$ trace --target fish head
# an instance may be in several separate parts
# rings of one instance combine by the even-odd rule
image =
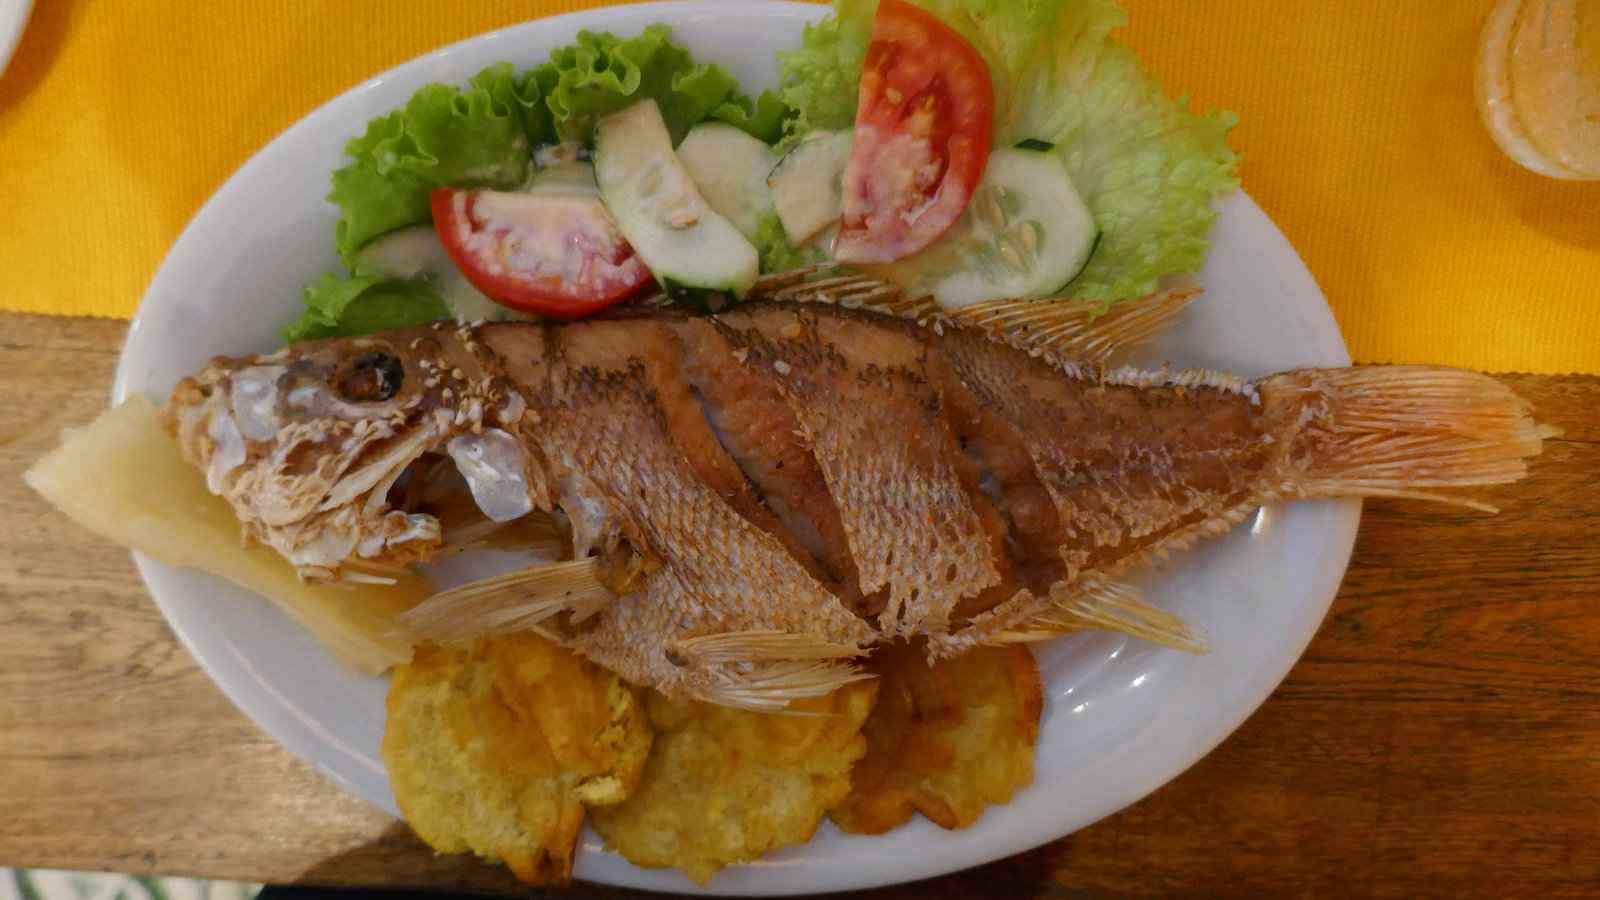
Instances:
[[[213,360],[202,372],[179,383],[167,405],[166,417],[185,457],[204,472],[210,490],[230,502],[248,536],[277,550],[309,578],[341,578],[349,571],[408,564],[430,558],[445,542],[447,494],[469,497],[478,521],[508,522],[541,505],[537,467],[519,431],[527,405],[466,327],[411,330],[298,344],[272,354]]]

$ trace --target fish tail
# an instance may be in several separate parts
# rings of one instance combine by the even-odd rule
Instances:
[[[1527,476],[1526,460],[1541,453],[1543,440],[1560,432],[1534,421],[1530,405],[1495,378],[1472,372],[1438,367],[1376,366],[1344,369],[1299,371],[1266,379],[1259,386],[1263,402],[1295,416],[1286,455],[1288,475],[1283,493],[1291,497],[1396,497],[1443,502],[1493,513],[1495,507],[1447,491],[1513,482]]]

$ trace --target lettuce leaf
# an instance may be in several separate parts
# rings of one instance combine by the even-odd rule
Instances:
[[[746,96],[738,95],[731,97],[723,102],[713,110],[710,117],[734,126],[769,144],[777,143],[783,136],[789,108],[776,92],[765,91],[752,103]]]
[[[657,24],[626,40],[609,33],[580,32],[577,43],[554,50],[549,61],[518,74],[510,62],[493,65],[476,74],[465,88],[436,83],[423,86],[403,108],[370,121],[364,134],[346,144],[348,163],[333,174],[329,199],[342,210],[336,229],[336,249],[348,266],[361,246],[385,232],[430,220],[429,191],[443,187],[513,188],[525,180],[532,165],[530,151],[534,146],[567,140],[588,143],[597,118],[647,96],[656,99],[676,142],[694,125],[711,117],[728,122],[771,144],[781,136],[788,107],[770,91],[753,102],[724,68],[714,64],[697,64],[687,50],[669,40],[667,26]]]
[[[800,50],[778,52],[780,79],[779,97],[793,112],[786,128],[786,146],[814,130],[840,130],[852,127],[857,107],[857,89],[869,42],[871,22],[876,9],[876,0],[835,0],[833,17],[806,26]]]
[[[547,105],[562,139],[589,144],[596,119],[645,97],[656,99],[675,144],[682,139],[690,127],[709,118],[720,118],[769,142],[779,134],[784,109],[774,96],[752,103],[729,72],[717,64],[696,64],[689,52],[669,39],[667,25],[653,25],[627,40],[610,33],[580,32],[577,43],[553,51],[551,61],[534,70],[538,81],[547,87]]]
[[[1125,14],[1115,0],[913,0],[966,36],[987,60],[995,87],[997,146],[1034,138],[1054,143],[1103,233],[1086,270],[1067,288],[1074,296],[1112,301],[1151,293],[1165,276],[1196,271],[1202,264],[1214,215],[1212,199],[1237,187],[1239,155],[1225,141],[1237,118],[1227,111],[1198,116],[1165,95],[1159,83],[1143,71],[1131,51],[1109,39],[1111,31],[1125,23]],[[847,127],[853,119],[859,71],[876,9],[876,0],[836,0],[834,18],[808,28],[801,49],[781,56],[782,96],[796,109],[791,134],[812,127]]]
[[[761,272],[782,272],[805,267],[826,260],[827,254],[815,246],[795,247],[790,242],[780,220],[775,212],[766,212],[757,222],[756,232],[752,237],[752,242],[758,250]]]
[[[299,319],[284,326],[282,333],[287,343],[336,337],[362,335],[385,330],[412,327],[451,317],[448,307],[427,284],[421,281],[404,281],[373,274],[360,274],[344,277],[329,273],[305,288],[304,299],[306,309]]]
[[[1125,12],[1112,0],[1065,2],[1051,27],[1051,36],[1022,58],[1010,76],[1012,103],[1000,139],[1009,142],[1039,135],[1053,141],[1102,230],[1102,238],[1085,271],[1070,285],[1073,294],[1092,299],[1114,300],[1151,293],[1165,276],[1198,271],[1209,246],[1208,233],[1216,217],[1212,199],[1237,188],[1240,156],[1225,140],[1238,119],[1232,112],[1214,111],[1202,116],[1186,110],[1186,101],[1169,99],[1158,82],[1144,72],[1131,50],[1110,40],[1109,33],[1126,22]]]
[[[541,86],[530,73],[518,78],[509,62],[485,68],[464,88],[434,83],[420,89],[403,108],[371,121],[365,133],[345,146],[351,162],[333,173],[329,200],[339,206],[343,215],[336,227],[336,249],[348,263],[363,244],[382,233],[430,219],[428,197],[432,189],[449,186],[506,188],[524,181],[531,165],[530,145],[555,139],[549,111],[541,102]]]

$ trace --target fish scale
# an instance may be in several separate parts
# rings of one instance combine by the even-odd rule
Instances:
[[[909,333],[845,317],[820,318],[816,309],[776,307],[724,315],[720,321],[750,353],[748,364],[761,366],[779,387],[804,431],[842,515],[864,593],[888,588],[889,602],[878,621],[885,636],[906,636],[944,628],[957,601],[999,582],[1000,576],[983,536],[984,527],[952,463],[958,453],[937,394],[922,368],[927,346]]]
[[[561,385],[551,392],[530,391],[529,405],[539,414],[538,440],[549,458],[586,475],[614,504],[629,538],[660,556],[666,565],[642,594],[610,607],[586,627],[573,629],[569,640],[597,661],[631,680],[654,683],[677,694],[702,692],[718,676],[715,667],[684,665],[683,655],[672,650],[676,640],[733,630],[776,631],[809,636],[818,644],[854,647],[872,640],[872,631],[811,576],[783,543],[750,521],[727,496],[710,487],[682,451],[683,435],[671,433],[661,397],[667,387],[655,379],[677,375],[653,371],[664,363],[652,356],[674,352],[664,333],[638,340],[643,329],[611,321],[566,327],[550,382]],[[518,326],[486,326],[482,340],[505,356],[518,355]],[[664,625],[640,631],[629,626],[641,618]],[[773,594],[794,600],[788,603],[767,602]]]
[[[841,516],[811,446],[777,384],[748,364],[749,350],[735,348],[733,331],[707,319],[686,319],[671,324],[684,356],[684,370],[719,441],[775,514],[816,563],[830,589],[861,616],[876,617],[886,600],[881,590],[865,597]]]

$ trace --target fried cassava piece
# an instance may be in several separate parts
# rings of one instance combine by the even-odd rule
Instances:
[[[159,408],[137,394],[84,427],[66,430],[59,447],[36,462],[23,474],[27,484],[77,523],[107,539],[168,565],[194,568],[219,576],[272,601],[348,666],[364,674],[377,675],[411,658],[412,644],[396,627],[396,618],[436,591],[428,580],[413,573],[397,572],[379,584],[325,584],[306,581],[272,549],[241,543],[235,510],[209,490],[202,474],[184,462],[171,435],[163,428]]]

